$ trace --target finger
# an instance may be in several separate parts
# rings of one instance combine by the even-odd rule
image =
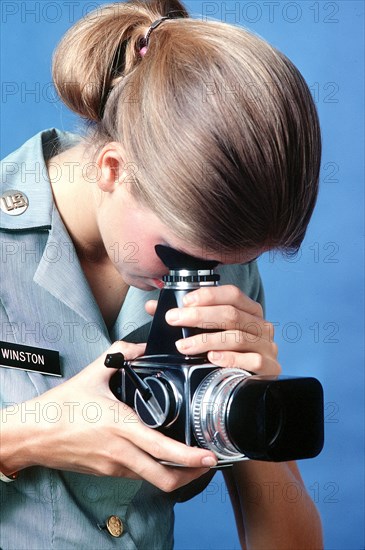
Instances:
[[[137,478],[145,479],[165,492],[170,492],[188,483],[209,471],[207,467],[202,468],[180,467],[175,467],[172,462],[171,465],[162,464],[151,456],[137,447],[132,447],[128,449],[126,465],[130,464],[129,468],[133,470],[133,475]]]
[[[154,315],[157,307],[157,300],[148,300],[145,305],[145,309],[148,314],[152,316]]]
[[[99,460],[94,460],[92,468],[85,465],[78,470],[82,473],[107,476],[112,477],[126,477],[132,479],[144,479],[164,491],[171,491],[189,482],[207,472],[209,468],[180,468],[163,465],[137,446],[125,439],[114,438],[114,441],[110,441],[105,453],[100,455]]]
[[[150,470],[152,471],[144,470],[144,475],[146,480],[155,485],[164,492],[171,492],[183,486],[200,477],[210,470],[206,468],[179,468],[159,464]]]
[[[120,429],[120,435],[157,460],[161,460],[185,466],[191,468],[202,468],[212,467],[217,465],[217,458],[211,451],[196,447],[190,447],[166,436],[157,431],[147,427],[137,420],[126,422],[124,420],[119,425]],[[122,419],[125,415],[125,408],[123,414]]]
[[[185,295],[183,302],[185,306],[196,306],[227,305],[231,305],[246,312],[258,317],[263,317],[263,311],[261,305],[250,298],[237,287],[233,285],[221,285],[223,286],[211,287],[202,287]]]
[[[132,360],[144,353],[146,347],[146,343],[132,343],[121,340],[117,340],[119,341],[114,342],[111,347],[107,350],[106,354],[118,353],[119,352],[123,354],[126,360]]]
[[[271,341],[273,338],[274,328],[272,324],[259,317],[254,316],[231,305],[221,305],[217,306],[213,306],[173,308],[166,313],[166,321],[173,326],[185,326],[196,327],[206,331],[211,330],[220,331],[235,330],[250,334],[258,338],[263,338]]]
[[[230,331],[205,333],[181,339],[175,342],[176,347],[181,353],[190,355],[202,353],[210,351],[235,351],[241,353],[253,352],[266,356],[276,358],[278,353],[278,349],[275,343],[251,334],[246,333],[239,331],[234,330]]]
[[[137,344],[120,341],[116,341],[112,345],[105,353],[98,357],[94,362],[89,365],[79,373],[74,378],[82,376],[84,379],[84,384],[89,377],[92,387],[101,382],[108,382],[113,374],[117,372],[118,368],[105,368],[105,360],[107,355],[110,354],[121,353],[126,360],[131,360],[143,354],[145,350],[146,345],[145,343]],[[123,358],[121,358],[120,369],[123,365]]]
[[[138,480],[142,477],[136,473],[133,469],[128,468],[123,464],[119,464],[119,462],[111,462],[106,459],[110,458],[106,456],[103,462],[94,461],[91,466],[78,463],[77,468],[77,472],[83,474],[90,475],[113,477],[121,477]],[[64,465],[62,469],[66,469]]]
[[[157,487],[163,491],[170,492],[191,482],[210,470],[207,468],[190,468],[170,466],[162,464],[149,455],[135,446],[134,449],[129,449],[127,455],[128,457],[127,464],[130,464],[129,470],[133,470],[131,477],[144,479]]]
[[[268,375],[279,375],[281,371],[280,365],[274,358],[263,356],[257,353],[241,353],[221,351],[208,352],[208,359],[215,365],[220,367],[241,368],[255,374]]]

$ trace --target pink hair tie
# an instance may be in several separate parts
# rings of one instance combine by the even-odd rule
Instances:
[[[148,49],[149,38],[152,31],[160,25],[164,20],[172,18],[169,16],[171,15],[167,15],[153,22],[149,28],[145,36],[140,42],[139,49],[139,53],[141,57],[144,57]]]

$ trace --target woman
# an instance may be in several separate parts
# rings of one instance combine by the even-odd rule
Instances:
[[[143,354],[149,320],[155,309],[156,294],[166,269],[154,252],[155,244],[164,244],[197,257],[206,257],[221,262],[222,286],[189,293],[183,308],[170,310],[166,320],[173,325],[203,327],[219,320],[221,331],[179,341],[176,348],[190,354],[207,352],[209,360],[220,367],[235,366],[257,373],[280,373],[272,325],[263,318],[263,291],[254,258],[273,248],[293,253],[301,244],[316,201],[320,158],[320,133],[316,112],[308,88],[292,63],[262,40],[241,29],[221,23],[192,20],[178,1],[159,1],[106,5],[72,27],[56,50],[53,66],[54,83],[64,103],[90,123],[86,137],[78,137],[51,129],[36,136],[3,161],[2,219],[1,224],[6,274],[1,297],[3,354],[19,358],[16,369],[0,369],[2,408],[1,448],[2,502],[1,548],[170,548],[173,543],[173,503],[204,487],[205,474],[218,462],[212,451],[184,446],[141,424],[132,410],[115,399],[109,388],[110,370],[103,367],[106,353],[121,351],[128,360]],[[320,548],[322,543],[320,521],[294,462],[276,464],[245,461],[237,463],[225,474],[243,548]],[[269,495],[258,503],[249,494],[253,486],[296,483],[303,496],[296,504]],[[59,351],[62,379],[39,373],[45,349]],[[161,460],[184,464],[187,469],[161,465]],[[12,343],[20,344],[23,355],[14,355]],[[21,516],[22,529],[13,528]]]

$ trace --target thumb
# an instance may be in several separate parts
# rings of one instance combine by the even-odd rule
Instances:
[[[130,360],[134,359],[144,353],[146,347],[146,343],[138,343],[138,344],[122,341],[124,340],[118,340],[112,344],[110,348],[105,353],[108,354],[122,353],[125,359]],[[105,356],[100,356],[104,357],[105,360]]]
[[[146,345],[145,343],[137,344],[120,341],[115,341],[112,345],[105,353],[100,356],[83,371],[84,375],[89,375],[92,377],[93,383],[98,382],[109,382],[111,376],[123,366],[123,360],[132,360],[144,353]],[[120,359],[120,364],[117,363],[116,368],[106,368],[105,362],[108,355],[113,354],[117,354],[119,353],[123,355]]]
[[[145,343],[136,344],[122,341],[115,341],[112,345],[107,351],[104,360],[104,365],[108,367],[108,372],[114,373],[123,366],[124,360],[132,360],[144,353],[146,347]],[[116,356],[116,361],[110,361],[113,357],[108,356]]]

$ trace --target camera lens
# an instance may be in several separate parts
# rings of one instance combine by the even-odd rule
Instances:
[[[200,446],[211,450],[221,459],[243,458],[244,454],[231,436],[230,432],[229,412],[232,407],[232,396],[236,388],[242,384],[251,374],[241,369],[232,369],[231,368],[213,370],[199,385],[194,395],[192,403],[192,417],[193,429],[195,437]],[[244,418],[241,418],[238,423],[240,427],[244,421]]]
[[[227,433],[238,449],[250,458],[263,458],[263,454],[268,449],[275,447],[284,426],[284,408],[283,399],[275,382],[272,377],[262,377],[263,379],[252,377],[252,379],[237,385],[231,394],[227,409],[226,419]]]

